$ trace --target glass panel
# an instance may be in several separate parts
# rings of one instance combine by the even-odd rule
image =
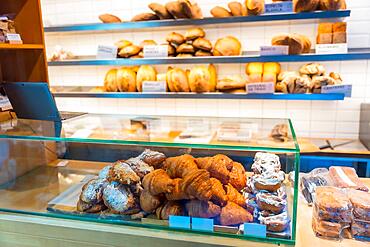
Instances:
[[[21,137],[25,139],[38,139],[58,141],[62,141],[129,144],[136,143],[144,145],[154,143],[158,145],[171,146],[187,146],[203,148],[246,149],[257,150],[261,148],[268,149],[275,149],[271,151],[293,151],[298,149],[295,135],[289,119],[263,119],[235,118],[173,117],[165,116],[145,117],[121,115],[110,115],[88,114],[83,116],[78,117],[65,121],[61,124],[43,121],[21,120],[15,120],[1,124],[0,128],[0,137],[7,138]]]
[[[155,144],[142,145],[117,143],[71,142],[66,141],[75,132],[82,129],[84,124],[96,124],[84,118],[64,130],[66,138],[55,138],[59,141],[0,138],[0,210],[3,211],[80,220],[87,220],[113,224],[120,224],[171,230],[176,231],[198,231],[196,220],[192,219],[193,230],[179,230],[172,227],[173,222],[168,221],[169,215],[197,216],[196,218],[211,219],[215,225],[210,227],[213,232],[199,231],[203,234],[210,234],[257,241],[279,243],[294,243],[297,190],[297,182],[292,184],[288,175],[290,171],[299,171],[297,150],[276,152],[279,157],[284,181],[279,184],[280,188],[272,199],[279,205],[274,214],[288,214],[287,218],[282,216],[275,218],[265,214],[255,198],[258,175],[251,176],[264,166],[252,167],[257,150],[226,150],[222,148],[186,147],[159,146]],[[243,224],[246,220],[259,224],[264,221],[268,225],[267,238],[243,236]],[[11,126],[6,130],[8,135],[22,131],[26,137],[31,133],[47,136],[42,128],[51,129],[43,123],[34,123],[26,128],[19,122],[15,125]],[[266,175],[261,181],[260,185],[268,185],[267,189],[276,190],[270,186],[279,178]],[[108,176],[101,173],[102,169],[116,160],[126,160],[126,163],[116,163],[115,168],[110,168]],[[157,152],[155,156],[147,155],[140,155],[147,148],[164,154],[168,159],[162,164],[163,157]],[[286,230],[283,226],[274,233],[271,222],[286,222]],[[140,184],[151,197],[139,196],[136,184]],[[81,188],[92,179],[96,179],[99,173],[105,179]],[[98,125],[108,132],[109,127],[118,125],[117,122],[110,125],[105,122]],[[244,179],[244,170],[234,162],[238,162],[245,168],[248,184]],[[269,124],[271,120],[261,120],[260,125]],[[274,158],[266,155],[260,159],[266,161]],[[138,156],[140,157],[132,162],[127,159]],[[215,156],[220,154],[227,155],[231,160],[225,157]],[[185,153],[191,156],[176,157]],[[152,166],[147,166],[139,161],[143,161]],[[275,168],[273,174],[280,168],[270,165]],[[205,159],[194,159],[204,157],[213,157]],[[189,126],[198,126],[196,122]],[[144,209],[151,212],[143,213]],[[128,182],[132,185],[122,185]],[[245,230],[251,230],[250,225]]]

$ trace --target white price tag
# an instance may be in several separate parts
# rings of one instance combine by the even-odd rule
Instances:
[[[97,55],[97,59],[113,59],[117,58],[117,56],[118,48],[115,46],[110,46],[100,45],[98,46]]]
[[[5,111],[11,109],[12,109],[11,103],[10,102],[8,98],[9,97],[4,96],[0,96],[0,106],[1,110]]]
[[[21,44],[23,43],[20,35],[15,33],[7,33],[6,36],[6,40],[11,44]]]
[[[293,3],[292,1],[288,1],[286,2],[281,2],[265,4],[265,13],[263,14],[267,14],[284,13],[288,13],[293,12]]]
[[[288,55],[289,53],[289,47],[287,46],[261,46],[260,49],[260,56],[264,56],[279,55]]]
[[[351,97],[352,93],[352,85],[346,84],[342,85],[333,85],[323,86],[321,89],[321,93],[324,94],[337,93],[341,93],[345,94],[346,97]]]
[[[144,58],[149,58],[164,57],[168,57],[168,46],[166,45],[149,45],[143,47]]]
[[[8,21],[9,20],[8,17],[4,16],[0,16],[0,21]]]
[[[70,162],[68,160],[65,160],[58,162],[59,163],[55,166],[60,167],[64,167]]]
[[[167,86],[166,81],[144,81],[142,86],[143,92],[158,92],[165,93],[167,88]]]
[[[275,92],[275,86],[273,82],[269,83],[255,83],[247,84],[247,92],[250,94],[271,94]]]
[[[347,43],[342,43],[344,44],[316,44],[316,48],[315,50],[316,54],[339,54],[348,53],[348,47]]]

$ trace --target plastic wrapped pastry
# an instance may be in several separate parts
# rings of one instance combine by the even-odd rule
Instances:
[[[316,168],[309,173],[302,176],[300,180],[300,187],[303,195],[308,204],[310,205],[313,203],[315,195],[316,189],[317,187],[322,186],[330,186],[331,184],[329,176],[329,171],[325,168]]]
[[[343,167],[333,166],[329,168],[329,173],[331,178],[336,186],[342,188],[351,188],[360,190],[368,192],[369,190],[361,181],[357,175],[355,169],[350,167]]]
[[[104,187],[106,186],[107,182],[105,179],[93,179],[89,181],[82,187],[82,191],[80,195],[80,200],[86,203],[93,204],[94,204],[98,203],[102,201],[103,191]]]
[[[353,215],[355,219],[367,221],[368,221],[370,225],[370,193],[353,189],[349,189],[348,191],[348,195],[353,207]]]

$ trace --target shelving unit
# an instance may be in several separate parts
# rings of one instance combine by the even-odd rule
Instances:
[[[51,33],[52,32],[85,32],[90,31],[94,32],[119,30],[120,31],[138,29],[167,27],[178,26],[201,25],[208,25],[221,24],[236,23],[259,22],[269,21],[296,20],[322,19],[333,18],[342,18],[350,16],[350,10],[340,10],[338,11],[322,11],[298,13],[288,13],[253,16],[218,18],[190,19],[166,20],[147,21],[137,22],[131,22],[113,23],[107,24],[99,23],[59,26],[45,27],[45,32]]]
[[[6,44],[0,43],[0,49],[4,50],[9,49],[40,49],[44,49],[44,46],[40,44]]]

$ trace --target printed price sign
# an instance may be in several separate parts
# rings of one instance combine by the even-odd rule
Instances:
[[[195,230],[204,231],[213,232],[214,230],[214,220],[212,219],[201,218],[197,218],[193,217],[192,220],[192,229]]]
[[[337,93],[341,93],[345,94],[345,97],[351,97],[352,93],[352,85],[348,85],[349,84],[345,85],[335,85],[323,86],[321,89],[321,93],[324,94]]]
[[[20,35],[15,33],[7,33],[6,36],[6,40],[11,44],[21,44],[23,43]]]
[[[247,84],[247,92],[250,94],[271,94],[275,92],[275,87],[274,83],[270,82],[272,83],[255,83]]]
[[[168,46],[166,45],[148,45],[143,47],[144,58],[151,58],[164,57],[168,57]]]
[[[110,46],[100,45],[98,46],[97,55],[97,59],[113,59],[117,58],[117,54],[118,48],[115,46]]]
[[[169,218],[169,227],[174,228],[186,229],[190,229],[190,221],[191,221],[190,217],[186,216],[178,216],[170,215]]]
[[[287,46],[279,46],[275,45],[277,46],[261,46],[260,49],[260,56],[264,56],[279,55],[288,55],[289,53],[289,47]]]
[[[167,88],[167,86],[166,81],[144,81],[142,87],[143,92],[158,92],[165,93]]]
[[[265,14],[285,13],[293,12],[293,5],[292,1],[287,1],[285,2],[281,2],[265,4]]]
[[[244,223],[244,235],[255,237],[261,237],[266,238],[266,234],[267,228],[266,230],[266,225],[259,224],[253,223]]]
[[[342,43],[344,44],[316,44],[315,50],[316,54],[335,54],[348,53],[348,47],[347,43]]]
[[[8,98],[9,97],[4,96],[0,96],[0,108],[3,112],[4,111],[12,109],[12,107],[10,102]]]

